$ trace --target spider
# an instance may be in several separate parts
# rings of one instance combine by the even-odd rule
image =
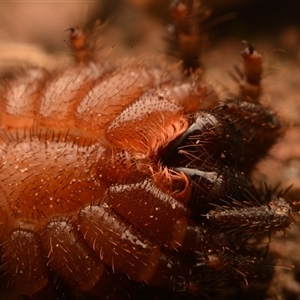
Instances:
[[[204,81],[198,53],[204,40],[198,23],[203,12],[196,0],[190,5],[175,0],[170,7],[174,22],[173,43],[182,62],[182,69],[164,69],[157,63],[147,65],[143,61],[125,62],[119,65],[96,59],[86,30],[70,28],[70,42],[76,65],[50,72],[40,67],[30,67],[13,78],[4,79],[1,89],[0,138],[1,142],[0,203],[1,270],[11,288],[25,297],[42,298],[50,292],[52,298],[80,298],[79,294],[100,299],[171,299],[199,299],[207,297],[218,297],[222,290],[231,295],[247,294],[254,285],[254,296],[265,294],[277,260],[268,253],[268,245],[272,233],[285,230],[294,220],[290,204],[285,198],[285,192],[267,186],[258,190],[248,175],[286,129],[275,111],[260,104],[261,90],[262,58],[249,42],[242,54],[244,68],[236,76],[240,89],[239,95],[219,95],[210,83]],[[72,289],[64,291],[64,284]]]

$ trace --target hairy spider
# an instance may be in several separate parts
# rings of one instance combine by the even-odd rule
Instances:
[[[204,13],[195,1],[189,6],[176,0],[170,7],[174,22],[174,45],[183,64],[183,71],[162,68],[158,63],[150,65],[142,61],[126,62],[119,65],[97,60],[86,31],[70,28],[70,39],[76,64],[51,72],[39,67],[30,67],[13,78],[5,78],[1,87],[0,138],[1,144],[0,205],[1,269],[10,287],[25,297],[42,298],[51,290],[50,297],[66,299],[82,297],[72,290],[71,294],[58,288],[64,284],[88,297],[99,299],[199,299],[207,297],[219,297],[220,291],[235,295],[248,294],[255,285],[252,297],[264,294],[271,279],[276,261],[267,251],[271,233],[285,230],[294,221],[290,205],[284,198],[284,193],[268,187],[257,189],[248,176],[257,163],[283,133],[285,128],[275,111],[260,104],[261,88],[262,58],[249,43],[242,53],[244,68],[237,79],[240,87],[240,95],[219,95],[210,84],[203,79],[201,65],[198,54],[204,39],[198,26]]]

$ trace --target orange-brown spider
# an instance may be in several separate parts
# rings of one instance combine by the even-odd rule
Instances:
[[[0,199],[1,268],[10,288],[23,295],[37,298],[50,288],[55,295],[56,288],[53,279],[58,277],[71,288],[98,299],[116,299],[150,297],[162,299],[200,298],[229,286],[238,286],[242,289],[249,284],[260,281],[268,283],[272,277],[275,261],[261,244],[273,232],[285,230],[293,220],[291,209],[283,194],[270,189],[256,190],[248,174],[283,132],[283,126],[276,113],[260,104],[260,80],[262,72],[261,57],[250,44],[242,54],[245,70],[240,73],[240,96],[220,98],[211,85],[203,80],[198,56],[201,40],[195,17],[184,3],[175,1],[171,8],[175,24],[174,33],[179,55],[185,69],[181,76],[168,72],[157,66],[132,63],[117,66],[95,60],[84,30],[70,29],[70,39],[77,65],[51,72],[41,68],[29,68],[15,78],[6,80],[1,88],[0,137],[1,146]]]

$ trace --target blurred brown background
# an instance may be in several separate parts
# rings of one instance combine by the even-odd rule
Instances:
[[[149,52],[163,52],[165,46],[162,39],[165,30],[164,26],[171,21],[168,12],[169,1],[152,0],[152,1],[121,0],[117,1],[89,1],[85,2],[77,1],[52,2],[38,1],[20,1],[0,2],[0,39],[1,51],[4,44],[20,43],[40,45],[48,53],[68,51],[66,41],[67,33],[63,30],[71,26],[81,25],[97,18],[107,21],[107,26],[103,33],[105,46],[114,47],[114,51],[119,55],[124,55],[124,47],[138,49],[142,54],[147,48]],[[300,1],[294,0],[279,0],[265,1],[255,0],[249,1],[245,0],[219,1],[206,0],[202,2],[212,10],[212,15],[207,25],[211,43],[213,45],[224,39],[231,38],[239,40],[252,38],[253,42],[268,41],[275,45],[291,51],[294,56],[298,50]],[[20,48],[20,44],[17,49],[10,47],[9,54],[12,58],[20,56],[27,51],[32,52],[32,49]],[[2,50],[0,55],[4,55]]]

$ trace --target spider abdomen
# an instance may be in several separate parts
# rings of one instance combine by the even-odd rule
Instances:
[[[95,285],[103,272],[103,263],[139,281],[149,281],[155,272],[159,259],[159,245],[178,248],[184,236],[184,230],[189,213],[183,202],[169,195],[170,188],[161,191],[151,179],[152,174],[159,172],[159,165],[155,157],[159,150],[181,133],[187,126],[183,107],[164,95],[164,90],[156,86],[158,70],[149,68],[116,70],[103,76],[101,67],[94,65],[82,68],[72,68],[49,75],[44,70],[32,69],[15,79],[9,80],[3,87],[3,109],[1,115],[1,169],[0,180],[3,233],[3,270],[7,275],[12,286],[24,294],[33,294],[47,285],[47,261],[51,260],[50,265],[64,280],[83,291],[87,291]],[[94,241],[100,241],[100,233],[89,239],[89,235],[95,223],[94,213],[99,218],[97,227],[109,228],[107,224],[115,210],[118,214],[113,220],[118,228],[119,223],[125,222],[121,229],[112,228],[108,231],[116,237],[110,236],[112,243],[116,243],[123,231],[137,230],[140,241],[135,247],[149,248],[150,254],[136,255],[131,245],[127,250],[124,241],[120,249],[108,254],[113,244],[95,246]],[[35,255],[39,261],[30,273],[24,276],[23,272],[31,262],[24,263],[24,270],[20,269],[17,263],[11,264],[12,256],[19,261],[26,261],[22,248],[39,253]],[[133,266],[139,261],[145,265],[143,272]],[[131,259],[119,253],[123,248]],[[24,245],[16,250],[13,242]],[[84,273],[83,269],[89,269],[92,277]],[[100,261],[95,253],[102,253]],[[107,205],[102,213],[97,211]],[[104,233],[104,242],[109,233]],[[153,240],[147,242],[147,237]]]

